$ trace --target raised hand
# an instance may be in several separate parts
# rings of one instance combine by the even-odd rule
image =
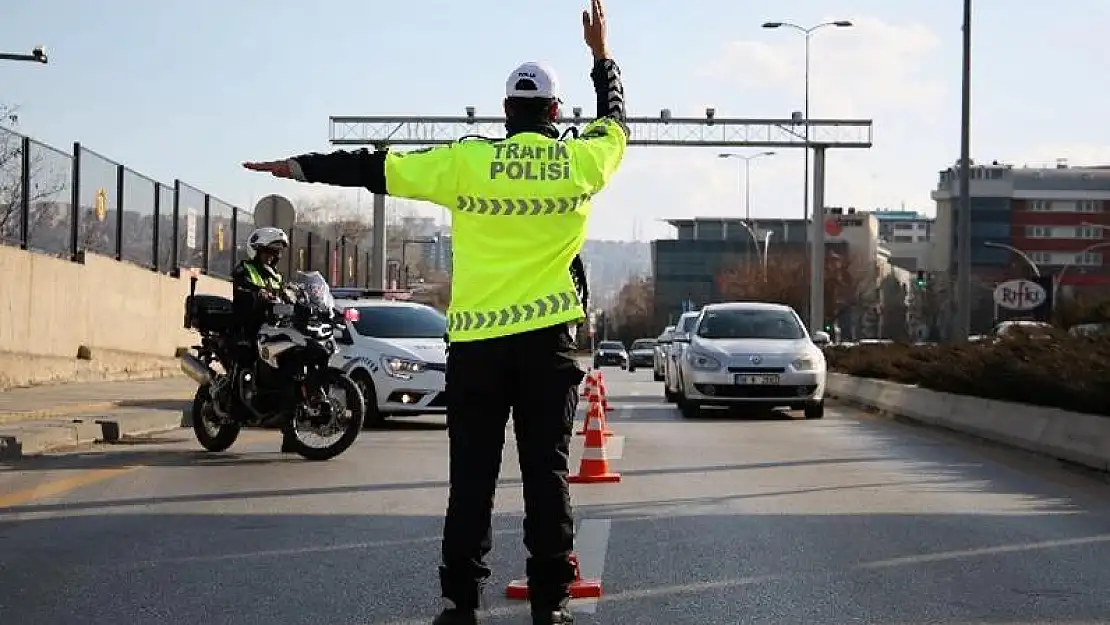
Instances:
[[[591,10],[582,12],[583,36],[586,44],[596,59],[608,58],[607,37],[607,31],[603,4],[601,0],[591,0]]]

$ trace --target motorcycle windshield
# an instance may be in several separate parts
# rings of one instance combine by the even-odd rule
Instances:
[[[327,282],[318,271],[296,272],[291,281],[297,294],[297,302],[314,309],[330,311],[335,307],[335,302]]]

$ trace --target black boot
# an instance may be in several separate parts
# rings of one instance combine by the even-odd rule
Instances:
[[[533,625],[564,625],[573,623],[574,619],[571,613],[565,608],[558,608],[554,610],[533,610],[532,615],[532,621]]]
[[[281,453],[294,453],[295,449],[292,440],[288,437],[283,436],[281,447],[280,449]]]
[[[432,623],[432,625],[478,625],[477,611],[452,607],[444,610],[438,615]]]

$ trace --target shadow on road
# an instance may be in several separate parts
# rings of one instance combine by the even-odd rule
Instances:
[[[410,417],[392,418],[387,418],[382,424],[375,426],[367,425],[365,429],[373,431],[445,431],[447,428],[445,420],[430,421],[426,420],[427,416],[422,414],[420,421]]]
[[[596,615],[581,617],[597,624],[656,623],[671,625],[743,623],[749,625],[870,623],[874,625],[991,623],[1010,624],[1106,622],[1110,611],[1110,571],[1103,565],[1110,556],[1110,535],[1086,517],[1053,515],[1053,505],[1032,503],[1029,512],[1003,516],[984,514],[732,514],[720,509],[693,515],[688,511],[644,517],[605,507],[583,508],[581,516],[612,518],[603,573],[605,593]],[[441,516],[218,512],[137,513],[0,521],[0,541],[6,554],[0,572],[0,612],[9,623],[74,623],[109,625],[141,622],[135,615],[155,613],[161,625],[219,622],[295,625],[422,625],[439,608],[437,576]],[[517,515],[495,517],[496,547],[491,559],[495,574],[486,593],[490,625],[524,623],[527,606],[500,598],[505,584],[525,569]],[[295,595],[296,601],[264,600]]]
[[[161,410],[180,412],[184,410],[192,404],[192,400],[141,399],[143,400],[126,400],[118,402],[118,407],[123,408]]]
[[[248,500],[254,499],[348,495],[435,489],[446,489],[449,485],[445,479],[406,482],[291,488],[175,495],[48,504],[29,504],[0,508],[0,514],[66,511],[172,504]],[[174,466],[194,468],[302,463],[311,468],[314,463],[308,463],[296,457],[281,457],[253,455],[219,454],[180,450],[175,451],[120,454],[89,454],[84,460],[88,464],[77,466],[51,467],[55,470],[62,468],[98,469],[142,465],[149,466]],[[886,458],[861,457],[726,465],[686,466],[623,470],[622,474],[626,479],[636,477],[710,473],[855,463],[880,462]],[[499,481],[499,486],[521,486],[520,478],[504,478]],[[139,462],[136,457],[147,457],[147,463]],[[83,459],[74,456],[74,462]]]

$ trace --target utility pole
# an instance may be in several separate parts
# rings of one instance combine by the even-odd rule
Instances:
[[[971,206],[970,178],[971,74],[971,0],[963,0],[963,45],[962,76],[961,128],[959,174],[959,203],[957,236],[958,250],[956,299],[957,297],[957,309],[953,339],[957,342],[966,342],[970,334],[971,300]]]

